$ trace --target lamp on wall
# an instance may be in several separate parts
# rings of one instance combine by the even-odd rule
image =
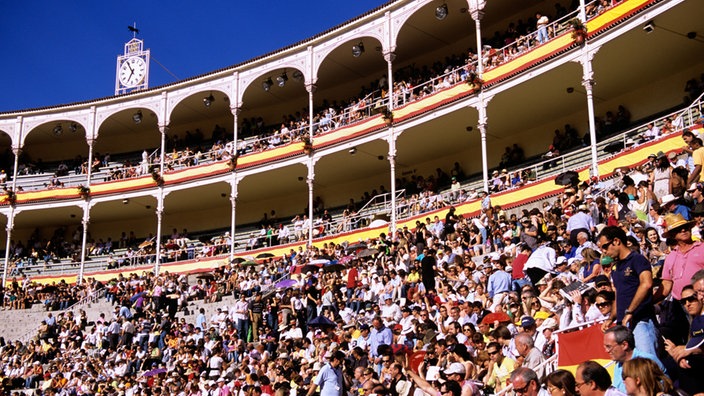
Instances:
[[[444,20],[448,15],[449,11],[446,3],[441,4],[443,5],[438,6],[435,10],[435,15],[436,19],[440,20]]]
[[[134,123],[136,124],[140,124],[142,122],[143,116],[141,110],[133,114],[132,118]]]
[[[360,41],[358,44],[353,46],[352,49],[352,53],[354,57],[358,57],[362,55],[364,52],[365,51],[363,42]]]
[[[56,136],[60,136],[63,132],[63,130],[61,124],[59,124],[53,128],[53,134]]]
[[[209,95],[209,96],[203,98],[203,103],[206,108],[209,108],[214,101],[215,99],[211,92]]]
[[[271,77],[270,77],[262,83],[262,87],[264,91],[268,92],[273,84]]]
[[[277,82],[277,85],[280,87],[284,87],[288,79],[286,71],[284,70],[282,74],[276,78]]]
[[[71,132],[75,133],[76,132],[77,132],[78,127],[77,123],[74,122],[70,124],[70,128]]]

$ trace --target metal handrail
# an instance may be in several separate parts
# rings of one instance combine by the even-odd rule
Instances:
[[[58,311],[59,312],[67,312],[82,306],[92,303],[96,302],[105,295],[107,289],[103,288],[102,289],[95,291],[65,309]],[[23,344],[27,342],[33,338],[36,334],[41,326],[41,323],[30,330],[24,333],[17,341],[19,341]]]
[[[499,66],[543,44],[537,43],[538,30],[520,37],[509,44],[503,47],[496,49],[486,46],[484,57],[483,55],[485,71]],[[554,21],[549,23],[546,28],[548,36],[546,43],[568,31],[566,24],[567,21],[579,17],[580,8]],[[492,64],[492,60],[497,57],[502,61],[496,64]]]
[[[567,154],[511,171],[510,173],[517,172],[521,174],[527,170],[533,170],[536,181],[563,171],[568,168],[568,163],[587,154],[591,148],[587,147],[570,152]],[[328,224],[321,235],[328,236],[348,232],[358,228],[368,216],[358,212],[357,214],[344,219],[340,216]],[[698,118],[704,95],[703,93],[691,105],[684,109],[676,111],[652,121],[656,124],[660,124],[668,117],[688,115],[687,119],[683,121],[682,128],[691,127]],[[605,154],[603,148],[609,144],[621,140],[625,140],[623,136],[633,136],[641,133],[646,123],[598,143],[598,148],[601,152],[600,156],[601,160],[617,154]],[[412,209],[413,202],[403,202],[404,196],[397,200],[397,219],[401,221],[432,210],[416,211]],[[458,202],[453,195],[452,191],[447,190],[436,194],[442,198],[442,202],[453,204]],[[55,267],[61,267],[61,273],[69,267],[75,267],[75,263],[63,263],[47,265],[45,272]],[[482,180],[476,180],[461,186],[466,192],[481,186]],[[136,255],[131,266],[144,265],[141,260],[154,255]],[[251,230],[232,236],[237,241],[247,240]],[[99,259],[94,258],[88,263],[96,265],[96,263],[105,264],[108,260],[108,256],[104,256]],[[559,166],[550,168],[546,170],[542,170],[543,165],[559,161]],[[247,245],[239,247],[235,250],[239,252],[247,250]],[[663,135],[657,139],[662,139],[668,135]],[[323,224],[315,226],[318,229]]]

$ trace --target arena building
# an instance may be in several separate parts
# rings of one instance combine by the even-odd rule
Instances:
[[[0,213],[7,226],[0,242],[5,247],[3,280],[26,273],[38,281],[79,280],[86,276],[111,278],[115,272],[165,268],[177,272],[208,270],[225,260],[268,252],[279,255],[306,244],[362,240],[405,226],[413,227],[416,219],[446,212],[443,202],[420,212],[408,207],[415,186],[427,184],[450,191],[450,175],[455,175],[469,194],[477,188],[489,189],[492,171],[507,168],[512,174],[550,151],[558,129],[579,137],[566,151],[589,147],[581,163],[551,169],[541,164],[528,185],[498,194],[494,199],[509,208],[561,191],[548,177],[565,170],[579,170],[581,176],[608,176],[618,167],[643,160],[643,151],[670,151],[682,145],[678,137],[660,142],[633,156],[598,165],[608,155],[591,142],[686,108],[694,98],[682,88],[704,70],[701,54],[703,8],[694,0],[639,0],[580,2],[563,0],[555,1],[400,0],[391,2],[314,37],[249,61],[165,86],[137,89],[147,76],[118,78],[116,85],[124,94],[82,102],[0,113],[0,167],[4,168],[5,193],[0,199]],[[259,234],[263,224],[276,229],[286,225],[291,236],[277,244]],[[457,202],[458,214],[469,215],[479,211],[478,199]],[[362,213],[362,207],[377,193],[383,197],[380,210]],[[515,146],[523,153],[507,163],[501,158]],[[381,227],[367,227],[373,219],[382,219]],[[319,222],[327,208],[333,220]],[[217,246],[195,258],[213,240]],[[549,16],[548,23],[541,22],[540,13]]]

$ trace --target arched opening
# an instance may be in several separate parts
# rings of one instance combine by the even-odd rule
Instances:
[[[277,68],[270,71],[265,72],[253,80],[251,84],[246,87],[243,95],[241,113],[239,117],[239,128],[238,139],[247,141],[246,152],[255,151],[280,145],[300,139],[308,122],[308,96],[304,83],[304,77],[301,71],[293,68]]]
[[[34,190],[50,188],[57,188],[85,183],[86,179],[85,170],[87,165],[88,147],[86,140],[86,129],[80,124],[71,120],[56,120],[39,125],[28,133],[24,142],[18,161],[18,190]],[[56,149],[60,146],[61,150]]]
[[[166,169],[174,169],[201,164],[222,159],[225,147],[233,138],[233,117],[230,107],[230,97],[219,91],[201,91],[187,97],[180,101],[174,108],[171,114],[169,128],[166,138]]]

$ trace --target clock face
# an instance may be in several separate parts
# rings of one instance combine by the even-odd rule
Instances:
[[[119,80],[122,85],[126,87],[134,87],[140,84],[145,78],[147,71],[147,65],[143,58],[138,56],[134,56],[123,61],[119,69]]]

